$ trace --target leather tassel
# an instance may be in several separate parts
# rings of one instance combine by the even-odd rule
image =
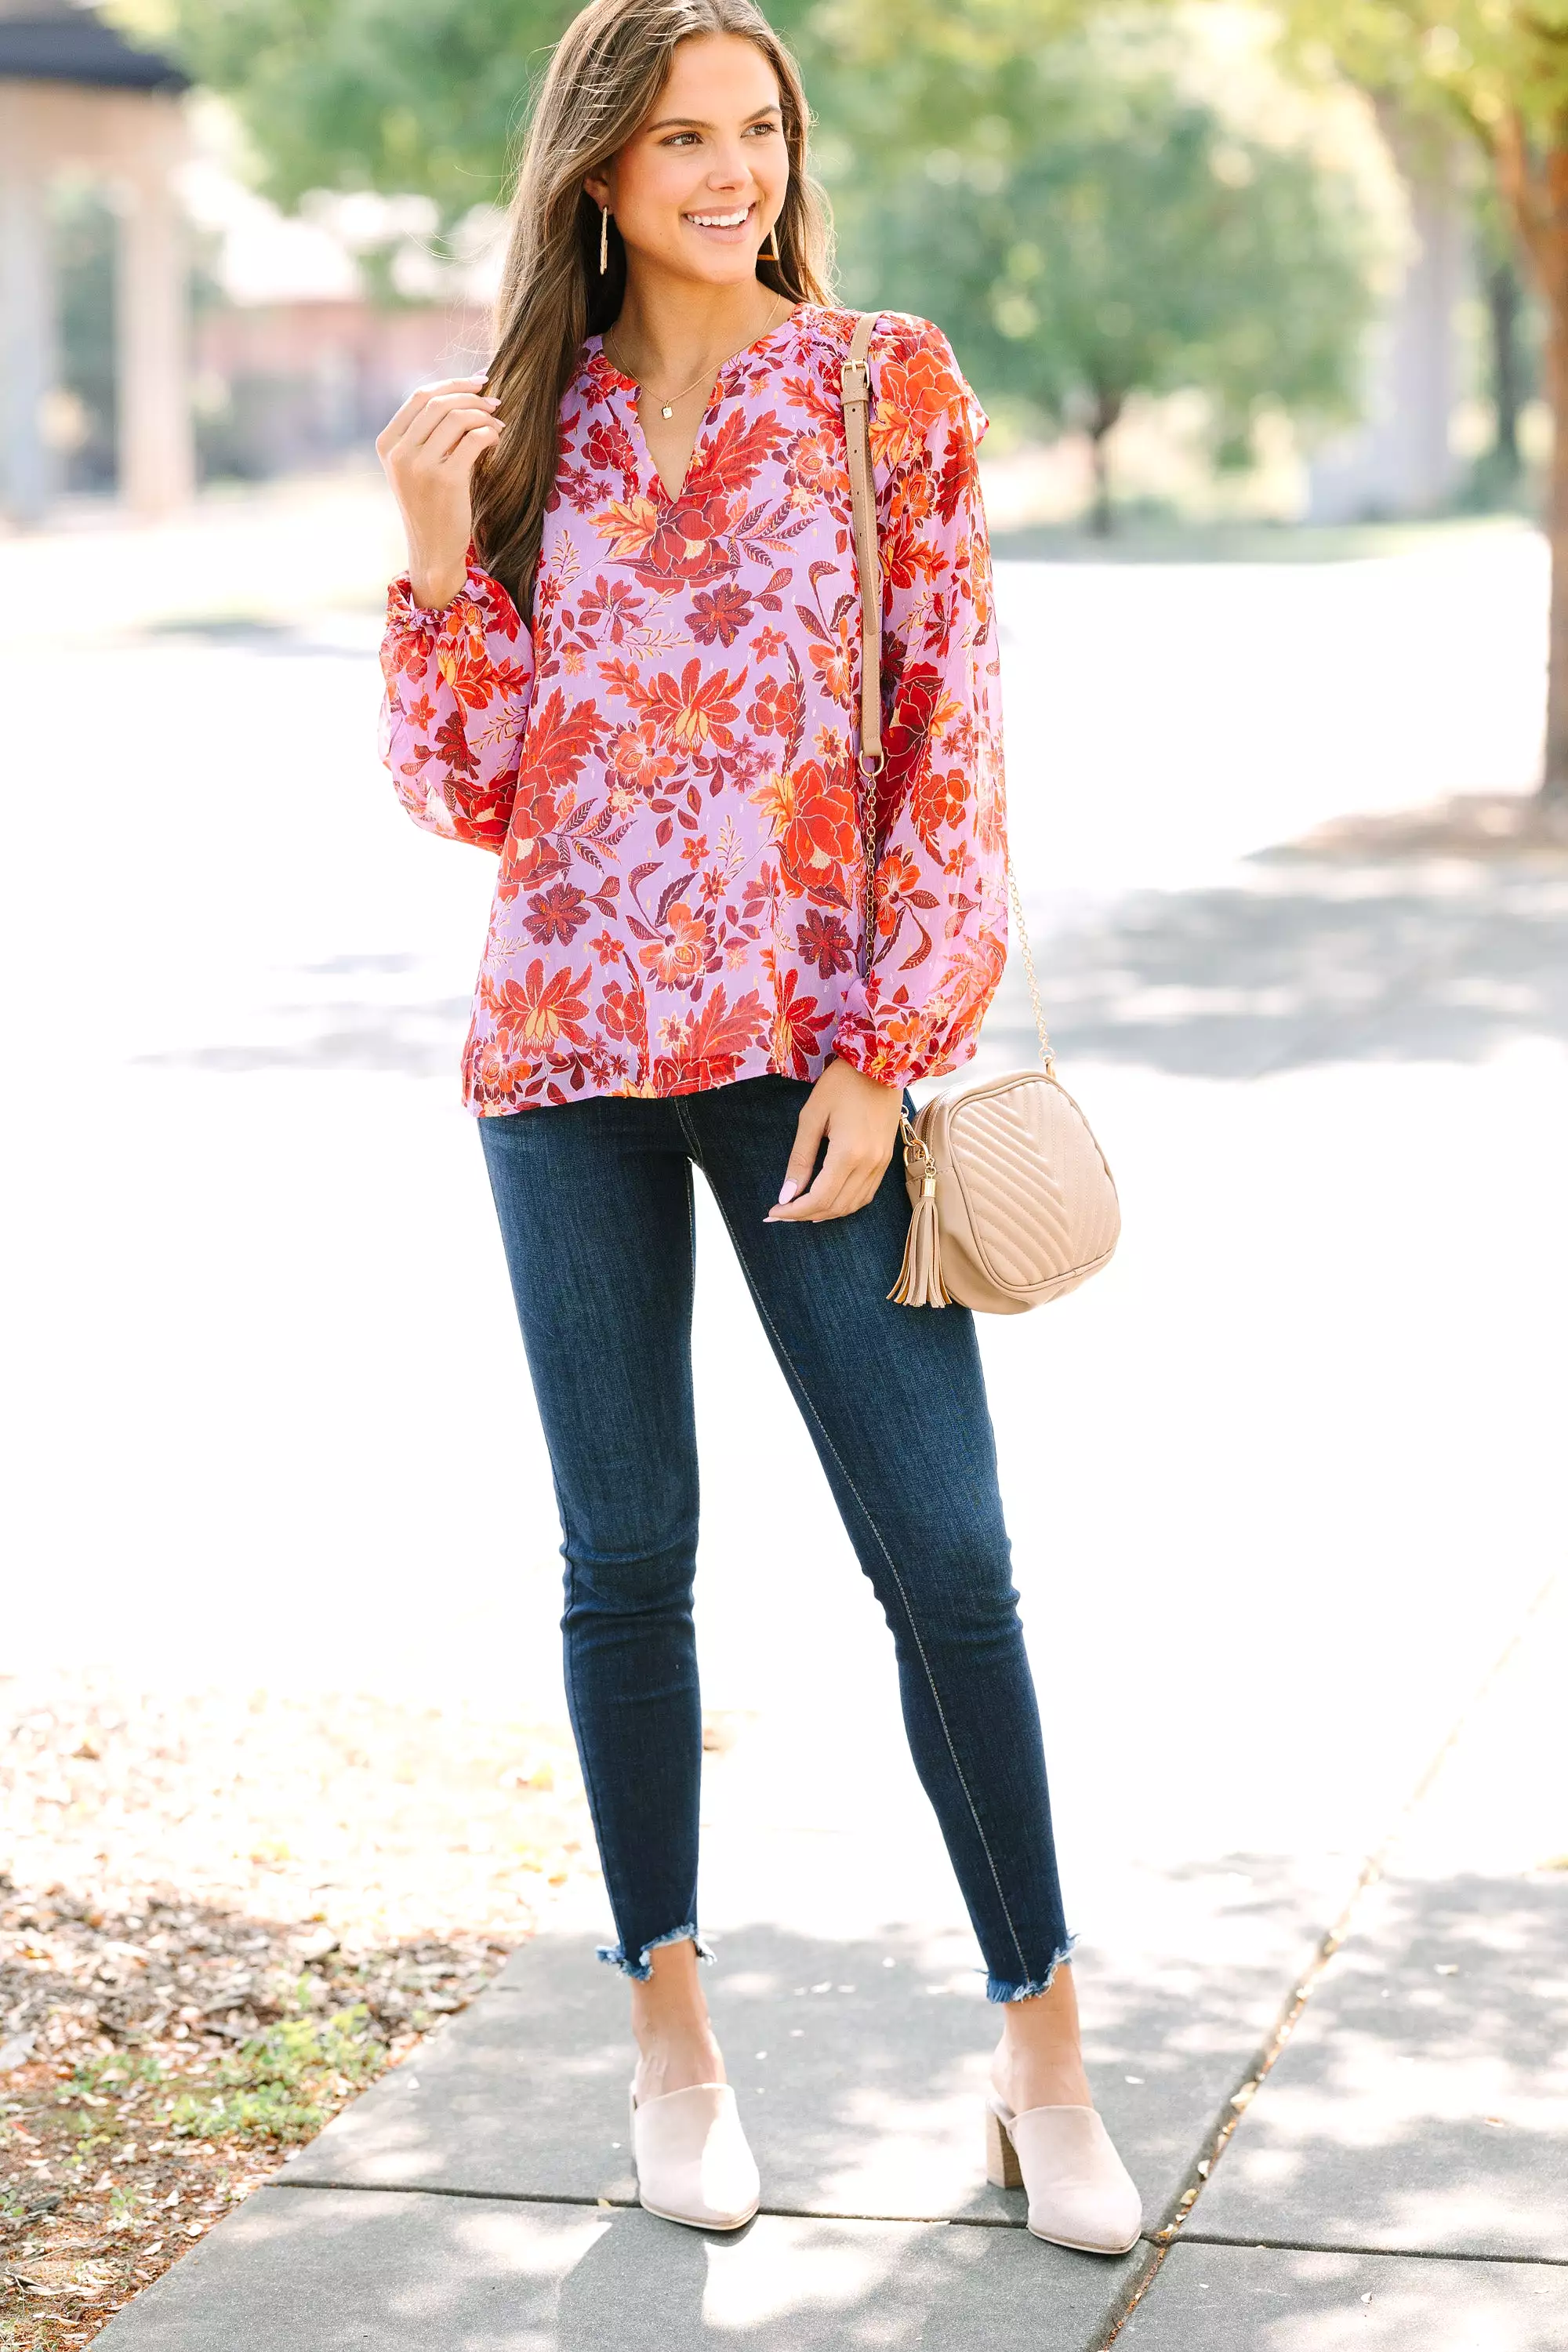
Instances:
[[[942,1277],[940,1235],[936,1206],[936,1176],[929,1171],[921,1180],[921,1195],[912,1213],[899,1282],[888,1296],[892,1301],[912,1307],[943,1307],[952,1302]]]

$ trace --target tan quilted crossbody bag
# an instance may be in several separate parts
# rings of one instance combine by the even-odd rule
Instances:
[[[890,1298],[911,1307],[958,1304],[991,1313],[1017,1313],[1072,1291],[1110,1260],[1120,1234],[1120,1208],[1111,1172],[1082,1112],[1058,1080],[1017,886],[1009,860],[1008,887],[1039,1038],[1041,1067],[974,1081],[945,1091],[903,1124],[906,1181],[913,1213],[902,1267]],[[881,593],[874,486],[868,443],[868,347],[875,314],[859,316],[841,375],[861,613],[860,816],[868,868],[866,940],[876,938],[875,778],[882,765],[880,689]]]

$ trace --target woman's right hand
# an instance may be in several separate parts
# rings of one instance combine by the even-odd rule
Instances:
[[[451,602],[463,585],[472,527],[471,474],[477,460],[498,443],[506,427],[494,415],[498,400],[483,392],[483,376],[437,382],[414,392],[377,438],[376,449],[402,512],[408,546],[410,583],[416,604],[436,611]]]

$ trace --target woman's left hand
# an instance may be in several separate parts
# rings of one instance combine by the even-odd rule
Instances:
[[[778,1204],[770,1210],[766,1222],[824,1222],[855,1213],[874,1198],[899,1138],[902,1090],[866,1078],[847,1064],[834,1058],[826,1066],[802,1109]],[[813,1173],[825,1136],[828,1149],[814,1182]]]

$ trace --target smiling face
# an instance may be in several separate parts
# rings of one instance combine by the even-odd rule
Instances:
[[[755,279],[757,255],[784,204],[790,173],[777,82],[766,58],[751,41],[732,35],[709,35],[688,39],[676,51],[670,73],[647,121],[617,153],[605,174],[593,174],[584,182],[592,200],[609,207],[634,264],[712,285],[728,285]]]

